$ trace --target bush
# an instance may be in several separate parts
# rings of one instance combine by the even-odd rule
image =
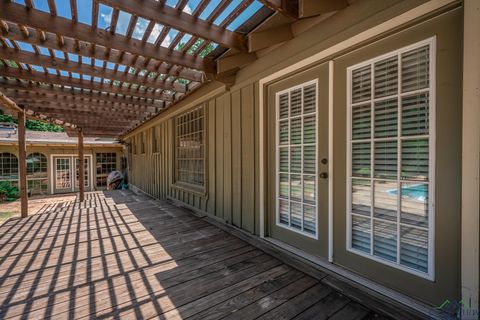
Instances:
[[[19,191],[17,187],[13,185],[10,181],[0,181],[0,202],[7,201],[13,201],[19,197]]]

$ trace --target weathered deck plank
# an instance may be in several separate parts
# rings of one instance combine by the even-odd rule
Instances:
[[[196,216],[167,202],[155,200],[143,195],[139,196],[127,191],[105,193],[99,192],[87,193],[84,203],[72,202],[54,204],[42,208],[42,212],[23,220],[11,220],[0,226],[0,319],[68,319],[152,318],[167,319],[258,319],[325,319],[330,317],[359,319],[373,315],[368,309],[346,298],[325,283],[306,275]]]

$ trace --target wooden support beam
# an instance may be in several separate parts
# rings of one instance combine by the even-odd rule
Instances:
[[[16,40],[21,41],[35,45],[42,46],[62,51],[90,57],[101,60],[107,60],[137,69],[144,69],[150,72],[156,72],[168,75],[171,75],[190,80],[200,82],[204,82],[204,73],[188,68],[182,68],[179,72],[173,71],[160,61],[153,59],[149,59],[143,58],[135,59],[135,55],[127,52],[123,52],[113,49],[101,47],[97,47],[93,53],[89,45],[85,43],[80,43],[76,40],[68,38],[64,38],[64,44],[60,46],[52,34],[45,34],[45,40],[38,38],[37,34],[34,30],[30,28],[31,32],[25,34],[20,30],[16,24],[8,23],[8,32],[3,31],[3,35],[11,40]]]
[[[269,29],[256,32],[249,34],[248,39],[249,52],[253,52],[262,49],[267,48],[272,46],[292,39],[293,35],[290,24],[285,25]]]
[[[113,7],[147,19],[163,25],[165,25],[197,37],[209,40],[217,43],[225,47],[235,49],[239,51],[247,51],[246,39],[244,35],[219,27],[212,23],[199,19],[176,8],[172,8],[159,1],[151,0],[102,0],[103,3]]]
[[[315,16],[331,12],[340,10],[345,8],[349,5],[347,0],[299,0],[299,18],[306,18]]]
[[[18,112],[23,112],[23,109],[22,109],[13,101],[2,92],[0,92],[0,104],[4,105],[7,108],[13,111]]]
[[[256,54],[254,53],[241,53],[230,56],[217,60],[217,68],[218,74],[219,74],[239,68],[256,60],[257,58]]]
[[[41,11],[33,9],[28,11],[24,6],[12,2],[0,1],[0,18],[11,22],[28,26],[35,28],[81,41],[90,43],[131,53],[145,57],[208,72],[215,72],[215,65],[213,60],[206,58],[202,58],[191,55],[185,55],[179,52],[156,46],[149,43],[143,43],[142,41],[115,34],[113,35],[108,31],[96,28],[80,23],[76,23],[68,19],[60,17],[54,17]]]
[[[78,148],[79,168],[79,201],[82,202],[84,201],[84,188],[85,184],[84,177],[84,151],[83,136],[83,132],[82,128],[80,128],[78,134]]]
[[[99,101],[111,102],[130,105],[132,104],[138,107],[163,107],[163,104],[156,103],[152,100],[147,100],[142,97],[111,95],[98,91],[94,92],[89,90],[81,90],[56,86],[50,85],[44,85],[33,82],[21,82],[14,80],[7,80],[1,81],[0,79],[0,90],[4,90],[7,95],[12,95],[12,89],[14,90],[13,94],[17,93],[34,94],[41,94],[50,96],[67,97],[73,98],[92,99]],[[162,93],[160,100],[165,101],[173,101],[173,96]]]
[[[137,108],[133,105],[123,105],[112,103],[100,103],[92,101],[77,99],[79,100],[64,98],[64,99],[39,96],[38,97],[32,96],[26,96],[12,94],[11,97],[16,99],[17,103],[24,105],[44,107],[49,106],[58,110],[82,110],[87,112],[102,113],[108,112],[111,113],[128,114],[133,115],[154,113],[160,108],[147,108],[143,107]]]
[[[27,184],[26,161],[26,145],[25,128],[26,116],[24,110],[18,112],[18,143],[19,165],[19,183],[20,191],[21,213],[21,217],[25,219],[28,215],[28,201]]]
[[[96,77],[104,79],[116,80],[122,82],[133,83],[144,86],[157,89],[173,90],[178,92],[186,93],[186,85],[175,82],[162,81],[148,76],[138,77],[133,74],[120,72],[105,68],[101,68],[87,64],[81,64],[73,62],[69,62],[65,60],[54,57],[50,57],[21,50],[17,50],[10,48],[4,48],[0,47],[0,58],[8,60],[13,60],[24,63],[77,73],[90,75],[92,77]]]
[[[300,0],[260,0],[265,6],[284,15],[292,18],[297,19],[299,18],[299,11],[298,13],[299,6],[298,1]],[[322,1],[320,0],[315,0],[318,1]]]
[[[0,65],[0,76],[14,77],[13,78],[58,85],[95,90],[111,93],[128,95],[140,97],[161,100],[162,95],[153,91],[139,90],[117,86],[109,84],[101,83],[54,75],[37,72],[29,72],[24,70],[2,66],[2,68]]]

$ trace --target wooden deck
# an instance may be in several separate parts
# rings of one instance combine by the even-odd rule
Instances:
[[[0,226],[0,318],[45,319],[89,318],[146,319],[154,318],[171,319],[347,319],[382,318],[361,305],[348,299],[325,284],[287,265],[186,211],[164,201],[158,201],[126,191],[88,193],[84,203],[68,202],[45,206],[41,213],[22,220],[11,220]]]

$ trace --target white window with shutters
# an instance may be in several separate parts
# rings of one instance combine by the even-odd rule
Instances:
[[[317,210],[318,206],[317,191],[318,180],[317,175],[317,92],[318,80],[313,80],[277,93],[276,98],[276,142],[277,169],[276,180],[276,225],[318,240],[318,223]]]
[[[351,67],[347,68],[348,98],[347,200],[347,250],[431,280],[434,280],[434,216],[435,96],[435,37]]]

